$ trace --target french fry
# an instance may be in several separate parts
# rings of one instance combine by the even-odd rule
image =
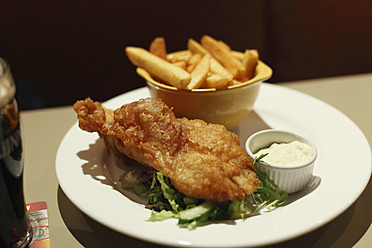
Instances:
[[[172,63],[172,64],[184,70],[186,70],[186,62],[184,61],[178,61],[174,63]]]
[[[166,59],[168,62],[173,63],[181,61],[185,61],[186,62],[191,58],[192,54],[191,52],[187,50],[182,50],[184,51],[179,51],[168,54],[167,53]]]
[[[164,38],[162,37],[157,37],[151,42],[150,46],[149,51],[155,55],[165,60],[166,60],[167,51],[166,50],[166,43]]]
[[[230,51],[231,51],[231,49],[229,45],[228,45],[223,41],[222,40],[218,40],[218,42],[225,50]]]
[[[185,88],[190,89],[196,89],[200,87],[202,85],[206,78],[209,70],[210,59],[210,55],[209,54],[205,54],[203,57],[192,72],[191,75],[191,80],[190,84]]]
[[[232,80],[232,85],[238,85],[242,83],[241,81],[236,80]]]
[[[179,89],[216,88],[221,88],[240,84],[254,78],[259,59],[258,51],[254,49],[248,49],[243,53],[232,50],[230,46],[221,40],[217,40],[210,36],[205,35],[201,38],[200,43],[190,38],[187,44],[188,50],[179,51],[167,54],[165,39],[162,37],[157,37],[151,42],[149,51],[136,47],[126,47],[126,54],[133,64],[144,69],[156,80],[173,86]]]
[[[224,67],[215,59],[212,57],[211,56],[210,63],[210,72],[220,75],[226,78],[227,78],[228,81],[231,81],[233,79],[233,75]]]
[[[175,87],[180,89],[184,89],[191,81],[191,76],[188,72],[162,59],[146,50],[142,48],[136,47],[126,47],[125,51],[128,57],[133,64],[144,69],[152,75]]]
[[[255,49],[247,49],[245,51],[242,63],[245,68],[246,71],[245,76],[249,79],[253,78],[255,75],[255,69],[259,59],[259,55],[257,50]]]
[[[221,88],[225,87],[228,83],[229,81],[227,78],[217,74],[211,74],[209,75],[208,75],[204,82],[203,87],[208,88]]]
[[[198,53],[194,54],[193,54],[187,63],[186,69],[190,74],[193,71],[202,58],[202,55]]]
[[[230,52],[232,55],[234,57],[240,61],[242,61],[244,56],[244,54],[240,52],[232,50]]]
[[[232,73],[234,79],[238,79],[244,76],[245,72],[245,69],[241,62],[237,59],[233,57],[229,51],[228,51],[223,47],[213,38],[207,35],[204,35],[201,40],[201,43],[204,48],[216,59],[228,70]]]
[[[204,55],[208,53],[208,51],[199,43],[191,38],[188,41],[187,46],[188,50],[192,52],[191,53],[195,54],[199,54],[203,56]]]

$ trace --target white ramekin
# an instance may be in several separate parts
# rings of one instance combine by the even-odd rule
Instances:
[[[310,160],[303,164],[295,166],[282,166],[273,164],[269,164],[261,160],[257,165],[257,168],[268,176],[272,180],[276,183],[280,190],[282,190],[289,194],[297,192],[306,187],[312,178],[315,161],[317,157],[317,150],[314,144],[308,139],[297,134],[282,130],[272,129],[267,129],[255,133],[248,138],[246,142],[246,151],[251,158],[255,158],[254,154],[260,150],[269,146],[274,143],[288,143],[296,140],[302,142],[309,144],[313,147],[313,154]]]

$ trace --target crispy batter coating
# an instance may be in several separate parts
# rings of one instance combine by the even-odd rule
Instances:
[[[80,129],[90,132],[97,132],[104,139],[106,146],[159,171],[163,172],[164,176],[169,177],[175,188],[187,196],[213,201],[221,202],[238,198],[244,198],[244,194],[252,194],[258,187],[259,181],[256,177],[251,159],[240,145],[238,137],[234,133],[228,132],[224,126],[215,124],[208,124],[201,120],[189,120],[185,118],[176,118],[172,111],[161,99],[147,98],[123,106],[114,111],[105,108],[99,103],[88,98],[74,103],[74,109],[78,116]]]

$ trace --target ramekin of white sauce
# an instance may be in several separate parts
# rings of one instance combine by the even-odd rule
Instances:
[[[246,151],[251,158],[257,158],[262,154],[268,154],[261,159],[257,165],[258,169],[266,174],[271,179],[275,182],[280,189],[290,194],[301,190],[308,185],[312,177],[316,158],[317,158],[317,150],[314,144],[309,140],[297,134],[282,130],[272,129],[268,129],[257,132],[250,136],[246,142]]]

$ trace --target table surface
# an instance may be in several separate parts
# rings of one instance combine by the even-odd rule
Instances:
[[[76,116],[71,106],[27,111],[21,113],[25,145],[25,170],[24,174],[26,203],[46,201],[48,208],[51,243],[51,247],[114,247],[125,244],[126,247],[162,247],[128,237],[106,228],[84,214],[68,199],[59,186],[55,172],[55,159],[58,147],[62,139],[68,130],[76,121]],[[340,110],[356,123],[365,135],[372,148],[372,73],[354,75],[283,83],[279,85],[303,92],[318,98]],[[372,203],[372,184],[370,181],[365,190],[355,203],[336,219],[316,230],[293,240],[278,244],[274,247],[372,247],[372,213],[371,209]]]

